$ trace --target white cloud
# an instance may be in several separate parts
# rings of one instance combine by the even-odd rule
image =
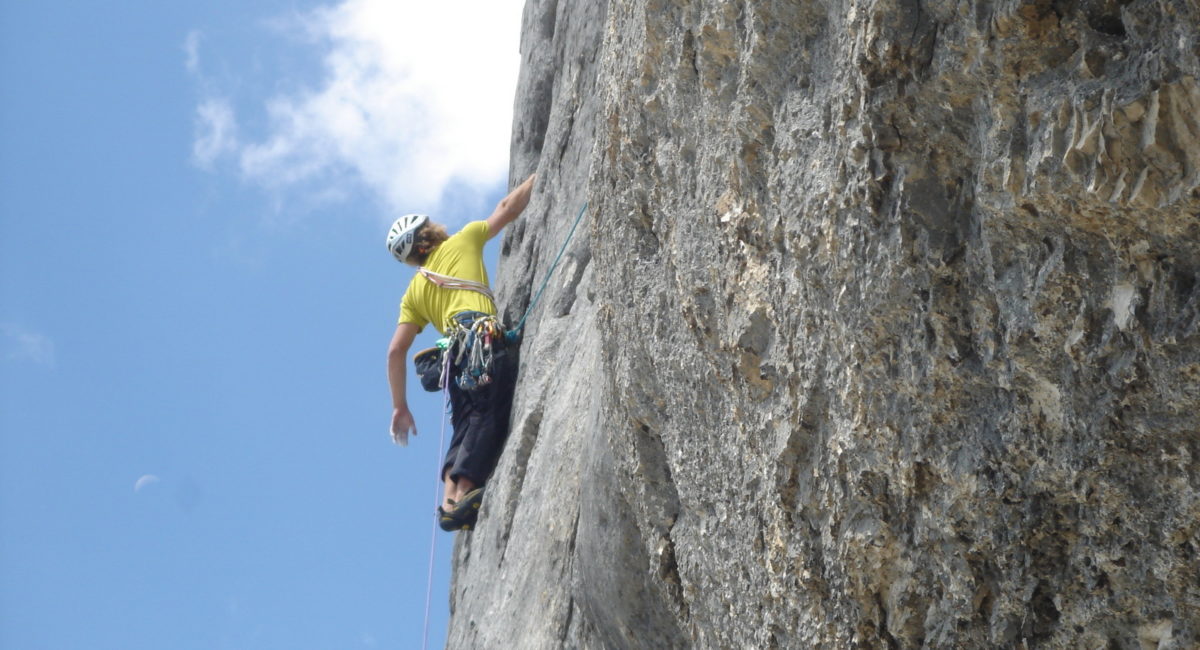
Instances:
[[[192,30],[187,34],[183,48],[185,53],[185,66],[187,71],[193,75],[198,75],[200,70],[199,51],[199,45],[201,34],[198,30]]]
[[[151,474],[146,474],[138,478],[134,485],[134,492],[138,492],[149,485],[160,482],[160,478],[158,476]]]
[[[494,188],[506,176],[513,100],[519,63],[518,48],[522,0],[471,0],[455,3],[385,0],[347,0],[301,17],[303,33],[322,49],[323,77],[318,85],[264,99],[267,127],[262,137],[235,140],[233,113],[203,112],[195,146],[198,161],[210,162],[227,152],[232,153],[244,178],[279,192],[296,189],[309,193],[323,185],[343,184],[348,177],[358,180],[395,209],[423,210],[433,206],[451,182],[482,190]],[[273,87],[297,87],[289,79]]]
[[[202,102],[197,108],[195,124],[196,137],[193,143],[193,161],[202,168],[210,168],[216,159],[222,154],[237,150],[237,125],[232,107],[226,99],[210,98]]]
[[[55,367],[55,346],[52,340],[46,336],[13,323],[0,323],[0,358],[13,361],[21,360],[30,361],[38,365],[49,367]]]

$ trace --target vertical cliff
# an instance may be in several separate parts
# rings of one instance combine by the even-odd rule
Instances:
[[[535,201],[505,239],[498,285],[510,318],[519,317],[585,199],[590,211],[527,329],[511,436],[491,485],[478,529],[456,539],[451,648],[892,647],[1192,648],[1200,644],[1200,179],[1200,5],[1194,0],[826,0],[571,2],[527,1],[513,139],[513,178],[539,171]]]

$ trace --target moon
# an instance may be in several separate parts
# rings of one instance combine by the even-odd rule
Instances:
[[[152,474],[147,474],[142,476],[135,482],[134,491],[137,492],[149,485],[156,483],[160,481],[159,477]]]

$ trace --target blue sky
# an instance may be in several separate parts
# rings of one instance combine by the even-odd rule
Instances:
[[[382,0],[330,2],[0,2],[0,554],[0,648],[406,648],[420,645],[438,461],[438,396],[410,393],[421,434],[407,449],[391,445],[384,354],[410,270],[390,260],[383,243],[388,223],[404,211],[430,212],[454,226],[485,216],[504,193],[521,2],[481,2],[468,10]],[[430,646],[440,647],[445,633],[451,537],[439,531]]]

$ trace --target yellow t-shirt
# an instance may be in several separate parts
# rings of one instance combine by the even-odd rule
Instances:
[[[445,336],[447,325],[454,315],[464,311],[477,311],[493,315],[497,312],[494,303],[481,293],[471,290],[440,288],[418,272],[411,281],[402,299],[399,322],[416,324],[420,330],[430,322]],[[435,273],[490,284],[482,256],[483,245],[488,241],[489,227],[485,221],[476,221],[468,224],[437,247],[428,257],[424,266]]]

